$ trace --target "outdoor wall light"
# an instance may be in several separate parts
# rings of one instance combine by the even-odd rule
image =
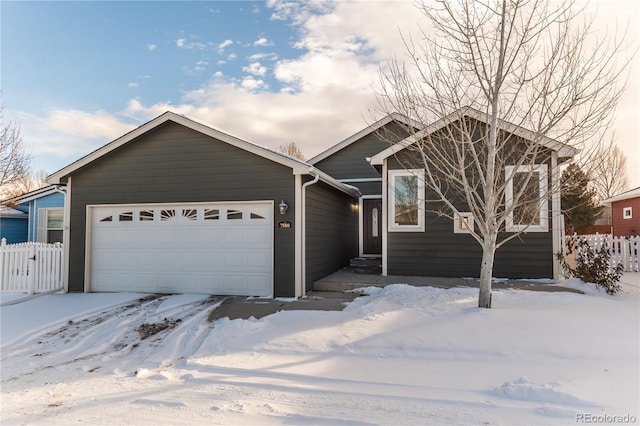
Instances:
[[[278,206],[279,207],[279,211],[281,215],[284,215],[286,212],[288,208],[288,205],[283,201],[285,200],[281,200],[281,201]]]

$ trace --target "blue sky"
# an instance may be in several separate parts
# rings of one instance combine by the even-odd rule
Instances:
[[[165,2],[135,1],[1,2],[1,81],[5,118],[20,122],[24,141],[34,158],[33,168],[53,172],[167,110],[199,119],[231,134],[269,147],[295,141],[309,158],[365,127],[372,119],[376,101],[373,89],[378,80],[378,64],[405,53],[397,29],[417,35],[419,22],[425,22],[411,1],[290,2],[281,0],[257,2],[231,1]],[[633,185],[640,185],[638,63],[636,59],[627,93],[621,103],[615,126],[619,144],[628,156]],[[598,6],[598,24],[603,28],[624,25],[629,18],[632,29],[640,27],[638,1],[599,2],[590,8]],[[638,46],[637,29],[628,36]]]

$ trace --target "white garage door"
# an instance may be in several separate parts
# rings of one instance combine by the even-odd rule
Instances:
[[[94,206],[89,208],[91,224],[89,269],[91,291],[116,292],[200,293],[226,295],[273,296],[273,201],[239,203],[122,205]]]

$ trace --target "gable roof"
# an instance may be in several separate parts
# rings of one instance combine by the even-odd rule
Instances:
[[[610,203],[618,201],[621,201],[633,198],[640,197],[640,187],[633,189],[617,195],[604,200],[603,203]]]
[[[371,165],[382,165],[384,159],[412,145],[425,136],[441,129],[464,117],[469,117],[485,123],[489,122],[489,115],[470,107],[463,107],[432,123],[416,133],[382,151],[371,158]],[[540,140],[540,145],[557,152],[560,159],[568,159],[574,157],[579,151],[579,150],[566,144],[544,136]],[[498,128],[502,130],[528,140],[532,140],[541,137],[533,132],[520,126],[498,119]]]
[[[399,113],[394,112],[384,117],[379,120],[333,146],[317,155],[309,160],[308,161],[309,164],[315,164],[321,161],[361,139],[365,136],[376,131],[393,121],[397,121],[408,126],[412,126],[417,129],[421,128],[423,126],[416,121]]]
[[[1,201],[2,204],[20,204],[53,194],[54,193],[64,192],[63,188],[65,186],[55,185],[49,185],[42,188],[17,196]]]
[[[291,168],[294,174],[308,174],[319,175],[322,181],[344,192],[354,196],[360,196],[353,189],[339,182],[327,175],[315,169],[309,164],[279,152],[236,137],[216,129],[207,124],[168,111],[92,152],[67,166],[48,176],[46,181],[53,184],[60,184],[62,178],[91,163],[118,148],[134,141],[135,139],[169,121],[173,122],[259,156]]]

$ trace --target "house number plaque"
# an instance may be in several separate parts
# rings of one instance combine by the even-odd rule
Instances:
[[[279,228],[282,229],[290,229],[292,226],[291,222],[287,221],[281,221],[283,222],[279,222]]]

